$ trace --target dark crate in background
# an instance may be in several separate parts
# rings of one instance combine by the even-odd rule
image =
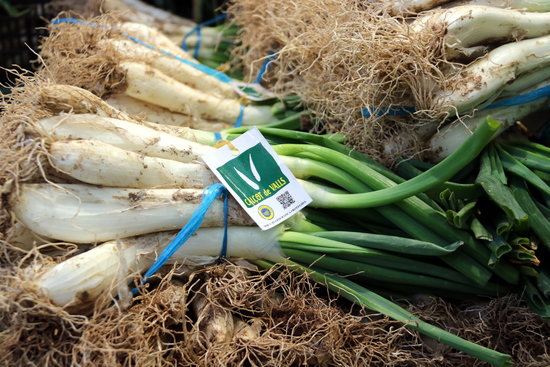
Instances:
[[[46,20],[51,18],[53,14],[48,14],[47,5],[51,0],[3,0],[4,3],[8,3],[18,14],[10,14],[4,6],[0,5],[0,67],[11,69],[16,65],[28,70],[33,70],[31,60],[36,60],[38,56],[31,50],[38,51],[39,39],[46,34]],[[13,83],[14,77],[2,69],[0,72],[0,82],[4,85]]]

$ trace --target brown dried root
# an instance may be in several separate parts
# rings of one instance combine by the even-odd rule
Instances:
[[[264,274],[248,273],[235,265],[227,264],[209,268],[192,276],[184,284],[171,282],[172,271],[151,291],[144,289],[142,294],[135,298],[133,306],[125,311],[115,306],[95,310],[93,315],[87,318],[68,314],[64,310],[41,301],[39,296],[24,288],[20,272],[6,269],[1,273],[0,313],[3,329],[0,333],[0,362],[7,365],[82,366],[229,366],[252,365],[278,366],[311,365],[354,365],[392,366],[408,357],[398,352],[399,347],[394,341],[398,335],[407,331],[384,318],[359,316],[344,313],[316,294],[315,288],[303,277],[281,268],[281,274],[271,271]],[[211,307],[220,307],[239,319],[240,330],[232,334],[226,343],[205,342],[202,325],[189,310],[196,281],[203,278],[207,304]]]
[[[107,13],[115,13],[123,20],[130,22],[136,22],[160,29],[171,37],[176,40],[181,40],[187,31],[196,25],[193,21],[186,19],[154,6],[150,5],[143,1],[137,0],[81,0],[77,2],[69,0],[54,0],[50,6],[60,11],[70,11],[80,15],[88,17],[101,15]]]
[[[432,92],[436,86],[443,84],[447,78],[442,70],[447,67],[442,46],[443,29],[426,29],[416,33],[410,32],[405,18],[388,16],[379,2],[367,3],[353,0],[343,1],[334,0],[326,1],[305,0],[298,2],[276,1],[236,0],[229,7],[228,12],[243,30],[240,36],[242,44],[236,48],[236,54],[248,71],[249,78],[254,78],[269,50],[276,50],[277,56],[266,76],[266,80],[274,91],[282,95],[293,92],[299,95],[324,124],[317,127],[318,131],[342,131],[347,133],[353,145],[363,151],[376,157],[384,157],[382,145],[399,131],[409,131],[425,122],[436,112],[429,110],[432,103]],[[402,118],[386,118],[384,109],[397,106],[413,106],[419,111],[415,115]],[[370,107],[371,118],[363,118],[360,109]]]
[[[408,306],[408,310],[433,325],[441,327],[454,333],[461,337],[481,345],[512,355],[515,365],[525,367],[541,367],[550,365],[550,324],[542,320],[535,314],[529,311],[523,301],[516,295],[511,295],[495,299],[485,303],[454,305],[435,297],[422,298]],[[454,351],[449,347],[417,334],[403,334],[404,339],[399,342],[404,346],[414,347],[403,347],[412,353],[412,363],[405,366],[448,367],[459,366],[488,367],[489,365],[465,354]],[[423,349],[416,349],[414,345],[423,344]]]
[[[1,112],[0,119],[0,244],[6,241],[12,233],[14,222],[10,212],[9,197],[12,192],[17,192],[19,182],[34,182],[41,174],[42,161],[41,157],[45,151],[43,141],[32,134],[33,122],[41,118],[52,115],[49,110],[40,105],[39,101],[41,97],[40,86],[47,82],[43,79],[27,74],[23,74],[13,71],[18,77],[19,86],[12,88],[11,94],[2,96],[0,103]]]
[[[230,344],[208,344],[206,351],[202,345],[194,345],[193,349],[197,365],[220,365],[239,366],[243,365],[286,366],[302,365],[389,366],[396,364],[402,357],[393,349],[398,346],[392,343],[396,335],[407,331],[384,318],[376,316],[366,317],[363,312],[358,316],[344,313],[335,307],[333,301],[326,302],[326,293],[315,288],[305,277],[296,275],[284,267],[261,274],[230,264],[208,268],[203,271],[205,294],[212,307],[222,308],[232,312],[239,319],[234,323],[245,327],[236,333]],[[388,326],[392,331],[388,333]]]
[[[241,366],[249,365],[276,366],[312,365],[373,366],[486,366],[477,360],[413,333],[386,318],[355,309],[353,314],[341,311],[350,305],[330,298],[324,289],[316,288],[304,276],[295,274],[283,267],[262,273],[228,263],[203,269],[185,278],[177,278],[173,269],[143,289],[128,309],[121,308],[119,303],[98,305],[90,317],[71,315],[63,309],[46,302],[28,286],[23,265],[41,266],[52,261],[34,251],[33,256],[0,271],[0,364],[14,366]],[[477,305],[454,306],[432,297],[409,307],[411,311],[430,322],[476,342],[511,353],[519,366],[546,367],[550,358],[548,351],[549,325],[544,323],[513,296]],[[221,343],[205,336],[205,317],[199,320],[190,308],[197,296],[196,289],[204,290],[203,301],[207,307],[218,309],[233,317],[234,331],[225,335]]]
[[[92,20],[97,26],[83,24],[63,23],[50,26],[49,36],[44,39],[41,48],[41,56],[44,61],[44,71],[46,76],[58,84],[68,84],[86,89],[101,97],[125,88],[123,73],[118,68],[117,52],[100,52],[98,45],[99,41],[113,37],[122,36],[111,26],[117,23],[118,19],[110,15],[106,15]]]

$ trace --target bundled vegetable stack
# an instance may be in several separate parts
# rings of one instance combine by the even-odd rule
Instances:
[[[108,16],[88,22],[72,18],[61,18],[53,22],[50,36],[43,42],[41,55],[47,64],[46,77],[52,78],[59,84],[67,84],[84,88],[105,99],[111,105],[132,114],[139,114],[147,120],[167,124],[199,127],[206,130],[217,131],[235,125],[265,124],[279,122],[280,118],[298,116],[292,111],[287,111],[284,104],[257,93],[251,95],[249,85],[239,82],[218,71],[202,65],[156,30],[134,23],[118,23]],[[250,103],[251,99],[268,100],[264,103]]]
[[[272,90],[279,94],[296,93],[319,118],[318,131],[347,133],[355,147],[392,165],[403,156],[412,156],[428,149],[444,156],[458,147],[487,115],[493,116],[507,126],[537,110],[546,109],[548,104],[549,10],[547,2],[492,2],[488,5],[468,5],[458,1],[420,1],[416,2],[386,1],[302,1],[298,3],[238,0],[233,2],[228,11],[235,23],[241,27],[238,55],[252,77],[270,52],[277,55],[266,77]],[[502,9],[498,7],[518,7],[518,9]],[[441,8],[430,8],[443,3]]]
[[[207,170],[200,164],[186,162],[213,148],[189,141],[128,118],[118,111],[119,119],[89,114],[69,114],[41,118],[29,125],[26,138],[41,143],[47,158],[42,167],[51,183],[20,183],[9,202],[17,221],[40,237],[56,241],[79,243],[107,242],[53,267],[30,269],[33,286],[53,302],[75,311],[87,309],[129,274],[146,270],[155,258],[155,254],[170,242],[175,233],[160,232],[176,229],[188,220],[197,205],[202,191],[182,187],[205,186],[213,181]],[[415,320],[409,326],[492,363],[504,366],[508,357],[490,351],[423,323],[396,305],[348,280],[324,273],[345,269],[344,273],[362,271],[360,278],[377,281],[382,289],[399,288],[404,283],[427,288],[431,293],[444,294],[451,288],[462,295],[496,295],[507,288],[502,281],[492,280],[492,272],[481,260],[489,257],[489,251],[479,247],[468,235],[456,231],[435,211],[418,197],[409,197],[442,180],[415,180],[396,186],[387,176],[394,176],[381,166],[348,157],[349,150],[326,137],[275,129],[263,129],[268,136],[289,141],[302,140],[308,144],[281,144],[273,146],[299,178],[312,176],[328,184],[340,186],[340,190],[305,181],[303,185],[314,199],[313,207],[356,208],[378,206],[377,211],[405,231],[411,239],[351,232],[324,232],[323,228],[296,217],[289,225],[296,231],[284,231],[283,227],[264,232],[256,227],[241,227],[252,223],[236,206],[230,207],[229,255],[284,263],[286,255],[307,265],[314,261],[321,270],[310,275],[319,281],[326,282],[335,289],[346,289],[345,296],[398,320]],[[218,254],[223,233],[222,203],[217,201],[207,214],[201,228],[171,260],[203,262]],[[488,122],[458,154],[462,159],[458,162],[453,158],[434,170],[448,177],[479,152],[499,125]],[[516,282],[517,271],[502,261],[491,270],[510,283]],[[441,247],[458,239],[464,239],[464,249],[457,243]],[[80,95],[88,94],[87,101],[93,100],[94,96],[81,90]],[[374,194],[360,192],[386,188]],[[425,227],[436,224],[435,234]],[[77,107],[82,105],[82,99],[72,101]],[[314,235],[303,233],[308,231],[322,232]],[[103,104],[97,99],[94,109]],[[301,271],[311,272],[308,268],[301,267]]]
[[[175,44],[181,44],[185,36],[190,35],[185,40],[185,45],[189,48],[193,49],[199,39],[202,47],[211,48],[216,48],[223,41],[230,41],[230,39],[225,39],[223,31],[227,25],[225,24],[221,27],[200,26],[200,36],[192,31],[197,28],[197,24],[191,20],[177,15],[139,0],[88,0],[77,3],[60,0],[55,2],[54,5],[58,10],[71,11],[86,17],[94,17],[107,13],[114,14],[125,22],[136,22],[158,30],[168,37]]]
[[[134,43],[100,22],[53,23],[51,35],[42,48],[45,67],[36,80],[15,91],[2,118],[8,140],[22,153],[6,162],[15,178],[2,180],[5,215],[2,224],[9,243],[31,247],[38,238],[51,243],[63,242],[98,245],[55,266],[40,264],[28,268],[29,286],[52,302],[74,312],[86,312],[102,297],[112,297],[126,288],[128,274],[143,273],[197,209],[204,188],[216,181],[199,158],[214,149],[215,133],[178,126],[161,125],[135,115],[121,99],[132,98],[155,105],[171,116],[176,113],[203,124],[217,123],[215,131],[243,115],[245,125],[276,121],[269,106],[245,106],[235,99],[233,85],[183,66],[190,66],[179,50],[164,56],[155,51],[159,48],[168,49],[169,43],[160,37],[148,40],[153,49]],[[447,159],[427,171],[407,181],[366,156],[340,144],[341,135],[318,135],[274,128],[260,128],[313,199],[310,210],[269,231],[260,231],[234,202],[229,205],[228,255],[247,258],[267,267],[276,262],[287,263],[353,301],[405,323],[409,327],[497,366],[509,365],[509,357],[474,344],[427,324],[369,288],[385,294],[409,295],[409,289],[458,298],[500,295],[530,287],[538,273],[532,266],[518,266],[491,251],[494,246],[483,242],[475,232],[454,227],[446,218],[470,204],[457,193],[450,194],[444,190],[463,186],[446,182],[477,157],[502,126],[487,118],[470,138]],[[200,229],[170,260],[199,264],[209,262],[218,255],[224,232],[223,201],[214,201]],[[538,312],[544,316],[549,306],[545,282],[538,283]],[[247,128],[222,130],[221,137],[232,140]],[[487,165],[483,163],[477,180],[486,189]],[[473,183],[464,189],[468,194],[481,190]],[[301,115],[289,110],[289,120],[294,121]],[[514,245],[526,247],[513,236]],[[544,177],[544,169],[537,170],[538,177]],[[43,80],[44,75],[60,85]],[[542,210],[548,205],[542,195]]]

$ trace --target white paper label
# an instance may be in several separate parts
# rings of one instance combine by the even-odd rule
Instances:
[[[261,134],[258,129],[254,127],[231,142],[235,150],[226,145],[209,154],[202,157],[205,162],[231,194],[263,231],[271,228],[289,218],[310,203],[312,200],[301,186],[288,168],[283,163],[272,148]]]

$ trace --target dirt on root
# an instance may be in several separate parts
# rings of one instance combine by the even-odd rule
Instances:
[[[113,27],[120,19],[113,15],[105,15],[94,18],[73,18],[75,22],[52,21],[48,29],[49,35],[43,39],[40,48],[40,55],[43,66],[40,72],[55,83],[72,85],[88,90],[101,97],[125,89],[125,80],[124,73],[119,70],[117,52],[107,47],[101,48],[98,43],[102,40],[123,36]],[[57,20],[63,20],[66,14],[62,13],[58,15]]]
[[[32,286],[29,267],[2,268],[0,272],[0,340],[0,363],[16,366],[258,366],[473,366],[480,367],[486,364],[406,329],[398,323],[350,304],[283,266],[264,272],[226,262],[220,265],[208,266],[183,277],[172,269],[143,289],[127,309],[115,301],[99,306],[88,316],[74,315],[46,301]],[[547,349],[549,326],[528,310],[516,296],[493,300],[485,304],[453,305],[436,298],[425,298],[408,305],[409,310],[424,319],[470,340],[512,355],[518,365],[532,367],[547,366],[550,359]],[[202,312],[227,318],[221,325],[233,325],[230,330],[212,324],[214,317],[201,317]],[[26,266],[45,263],[42,256],[35,252],[25,262]],[[219,339],[209,329],[229,335]],[[195,302],[201,297],[205,300],[197,310]]]
[[[18,84],[11,89],[11,94],[1,95],[0,106],[0,167],[0,242],[5,241],[8,236],[13,225],[13,220],[10,210],[10,198],[12,194],[17,192],[19,183],[35,181],[40,175],[43,164],[45,151],[44,142],[34,132],[34,121],[49,116],[51,112],[40,106],[40,86],[47,81],[30,73],[13,70],[12,72],[17,75]]]
[[[409,332],[399,325],[382,316],[358,311],[355,315],[345,313],[335,306],[330,298],[317,294],[320,290],[304,277],[284,268],[261,273],[231,264],[204,268],[181,281],[175,281],[174,271],[169,272],[152,290],[146,289],[134,299],[133,305],[126,310],[113,306],[96,310],[89,316],[71,315],[61,308],[51,305],[36,293],[21,273],[3,270],[0,294],[1,333],[0,361],[13,366],[39,365],[44,366],[232,366],[294,366],[299,365],[394,366],[406,360],[409,355],[400,353],[396,338]],[[208,325],[197,322],[196,311],[190,310],[199,290],[204,297],[210,310],[224,309],[237,327],[228,339],[221,342],[215,338],[207,338],[205,331]]]

